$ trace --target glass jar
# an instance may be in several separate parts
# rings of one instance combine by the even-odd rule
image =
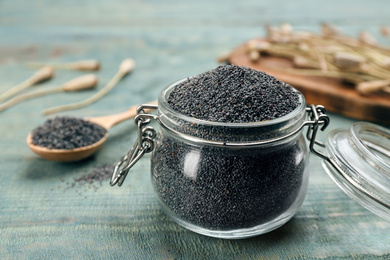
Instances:
[[[180,114],[167,104],[168,95],[181,80],[165,88],[160,94],[157,107],[151,106],[142,106],[138,109],[139,114],[135,119],[139,129],[139,137],[137,143],[123,161],[126,165],[122,170],[127,171],[144,153],[153,151],[151,159],[151,176],[153,186],[162,209],[178,223],[186,228],[205,235],[224,238],[242,238],[262,234],[278,228],[292,218],[303,202],[306,194],[308,182],[308,149],[302,132],[303,126],[313,123],[307,120],[307,110],[304,96],[297,91],[299,95],[299,106],[289,114],[273,120],[251,123],[223,123],[201,120]],[[152,118],[160,124],[158,134],[148,124]],[[143,113],[146,108],[157,108],[157,116]],[[127,172],[122,173],[115,177],[120,186]],[[323,109],[313,107],[315,114],[322,114]],[[323,124],[328,120],[320,120]],[[114,178],[111,184],[116,184]]]
[[[175,111],[166,102],[171,90],[185,79],[167,86],[161,93],[158,100],[158,105],[140,105],[134,120],[138,127],[138,138],[132,149],[119,161],[114,170],[110,184],[121,186],[130,169],[145,153],[152,152],[151,161],[151,174],[152,184],[162,209],[179,224],[198,233],[214,237],[227,238],[243,238],[262,234],[278,228],[292,218],[303,202],[307,191],[309,150],[322,159],[325,170],[346,194],[375,214],[390,221],[390,131],[383,127],[369,123],[359,122],[352,125],[349,130],[335,130],[330,133],[325,144],[316,140],[317,130],[324,130],[330,122],[324,107],[311,105],[307,108],[304,96],[297,91],[299,98],[299,106],[287,115],[268,121],[249,123],[220,123],[201,120],[186,116]],[[154,119],[160,125],[158,133],[148,124]],[[304,127],[308,127],[306,137],[309,141],[308,149],[302,131]],[[146,113],[151,109],[157,109],[157,115]]]
[[[300,94],[300,105],[291,113],[278,119],[256,123],[219,123],[195,119],[178,113],[170,108],[167,101],[170,92],[176,85],[172,84],[160,94],[158,111],[161,127],[157,136],[151,162],[152,184],[162,207],[176,222],[189,229],[206,235],[229,238],[252,236],[270,231],[284,224],[295,214],[305,198],[308,180],[308,151],[301,131],[296,131],[306,118],[306,107],[303,96]],[[281,138],[292,132],[296,132],[287,138]]]

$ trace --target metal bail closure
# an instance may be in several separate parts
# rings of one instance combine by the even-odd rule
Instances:
[[[322,125],[321,129],[319,130],[324,131],[329,124],[329,118],[326,114],[325,115],[326,111],[325,107],[318,105],[317,106],[311,105],[311,106],[306,108],[308,115],[310,121],[305,122],[309,125],[308,128],[307,134],[306,136],[310,143],[309,147],[311,152],[312,152],[318,156],[323,159],[328,159],[328,156],[316,150],[314,146],[316,144],[322,147],[325,147],[325,144],[317,140],[316,139],[317,133],[320,125]]]
[[[146,126],[151,122],[151,118],[157,120],[158,116],[151,114],[146,114],[144,109],[157,109],[157,105],[140,105],[137,109],[137,115],[134,119],[135,124],[138,126],[138,137],[135,143],[128,153],[117,163],[112,174],[110,182],[110,186],[115,186],[117,183],[119,187],[122,185],[129,171],[142,156],[146,153],[153,151],[154,147],[154,139],[156,136],[156,132],[154,128],[150,126]]]

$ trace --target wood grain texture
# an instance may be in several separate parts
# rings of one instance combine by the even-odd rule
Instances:
[[[76,102],[91,96],[91,91],[67,95],[59,94],[27,101],[0,113],[0,259],[327,259],[388,259],[390,255],[390,223],[375,216],[347,197],[330,179],[322,168],[318,158],[311,156],[311,177],[307,197],[302,207],[291,221],[277,230],[265,235],[243,240],[221,240],[198,235],[178,226],[163,213],[156,202],[149,178],[150,159],[147,155],[134,168],[121,188],[111,187],[106,183],[73,187],[74,180],[90,172],[96,166],[114,163],[126,153],[136,138],[136,126],[129,121],[112,128],[107,142],[99,152],[90,159],[71,164],[51,162],[39,158],[28,149],[25,142],[28,133],[47,118],[40,114],[43,109],[57,105]],[[216,57],[249,39],[262,36],[264,24],[278,24],[285,21],[291,22],[296,28],[317,31],[321,22],[334,23],[352,36],[362,29],[367,29],[378,37],[380,25],[388,23],[389,2],[385,0],[362,1],[284,1],[280,0],[208,1],[146,1],[104,0],[98,1],[0,0],[0,93],[28,77],[32,71],[24,66],[24,62],[67,62],[86,59],[98,59],[103,66],[96,74],[99,78],[98,90],[111,78],[124,58],[131,57],[138,63],[132,74],[125,78],[103,99],[87,107],[65,114],[82,117],[101,116],[121,112],[133,105],[155,100],[163,87],[176,80],[203,72],[216,66]],[[82,72],[58,71],[54,79],[41,86],[53,86],[78,76]],[[331,113],[330,129],[345,128],[355,120]],[[379,39],[386,44],[386,38]]]

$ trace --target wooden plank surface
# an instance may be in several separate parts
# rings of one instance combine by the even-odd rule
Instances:
[[[225,240],[211,238],[196,234],[177,225],[162,212],[155,199],[149,177],[150,157],[143,158],[134,168],[122,188],[108,186],[108,182],[91,185],[73,185],[75,180],[101,165],[114,163],[125,154],[135,140],[136,128],[132,122],[123,123],[111,129],[109,139],[101,151],[89,160],[71,164],[50,162],[39,158],[26,148],[25,139],[29,131],[47,118],[40,113],[43,109],[56,105],[75,102],[90,96],[91,92],[63,93],[28,101],[0,113],[0,259],[324,259],[354,259],[390,258],[390,223],[374,215],[347,197],[327,176],[318,158],[311,156],[311,174],[307,198],[295,217],[281,228],[268,234],[244,240]],[[298,29],[318,30],[321,22],[334,23],[350,35],[356,35],[362,28],[379,37],[379,27],[390,23],[388,12],[390,4],[387,0],[361,1],[283,1],[279,0],[209,1],[114,1],[104,0],[98,1],[0,0],[0,93],[32,74],[23,64],[28,61],[71,61],[89,58],[100,59],[103,67],[97,74],[100,80],[99,89],[112,77],[123,58],[132,57],[138,62],[136,69],[100,101],[83,109],[62,113],[81,117],[105,115],[124,111],[132,105],[154,100],[163,87],[178,79],[197,74],[217,66],[216,57],[247,40],[264,35],[263,25],[288,21]],[[68,71],[58,71],[55,78],[44,86],[60,84],[83,73]],[[356,120],[331,114],[331,124],[328,131],[335,128],[345,128]],[[379,39],[384,43],[390,43],[384,38]]]

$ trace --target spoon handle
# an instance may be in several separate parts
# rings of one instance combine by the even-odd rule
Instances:
[[[121,113],[110,115],[98,117],[86,118],[85,120],[98,124],[102,126],[108,130],[109,129],[119,123],[129,119],[134,118],[137,114],[136,110],[137,110],[138,105],[136,105],[131,107],[126,111]],[[147,104],[156,105],[157,101],[152,101],[154,102],[150,102]]]

